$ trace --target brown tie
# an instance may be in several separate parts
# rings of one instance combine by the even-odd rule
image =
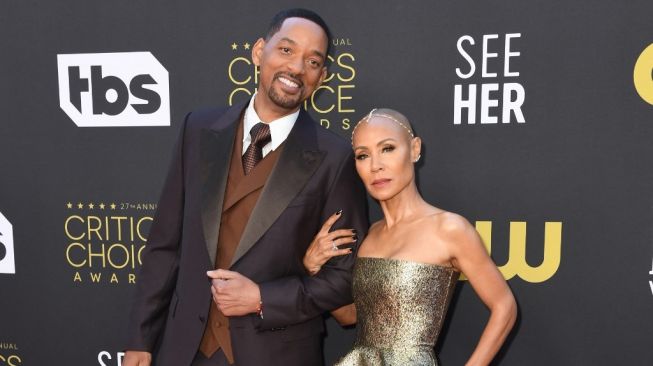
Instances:
[[[259,162],[263,159],[262,148],[271,141],[270,129],[267,124],[259,122],[250,129],[251,142],[246,151],[242,157],[242,161],[245,175],[247,175],[256,165]]]

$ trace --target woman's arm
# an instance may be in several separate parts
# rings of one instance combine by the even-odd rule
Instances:
[[[331,311],[331,314],[342,327],[355,324],[357,322],[356,313],[356,308],[354,304],[349,304],[337,309]]]
[[[322,228],[316,235],[313,241],[310,245],[303,259],[303,263],[306,270],[312,277],[320,271],[322,267],[331,257],[349,254],[353,253],[351,248],[339,249],[335,249],[342,245],[354,243],[358,239],[355,230],[343,229],[330,232],[331,226],[340,218],[341,212],[338,212],[327,219]],[[331,314],[341,326],[351,325],[356,323],[356,309],[353,303],[331,311]]]
[[[460,216],[452,214],[444,221],[442,231],[452,258],[452,264],[464,273],[476,293],[490,311],[490,317],[475,349],[466,364],[467,366],[488,365],[492,360],[501,347],[515,322],[517,314],[517,306],[512,293],[502,275],[488,254],[478,234],[472,225]]]

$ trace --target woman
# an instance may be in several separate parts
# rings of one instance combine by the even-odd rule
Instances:
[[[465,365],[488,365],[502,345],[516,318],[516,303],[508,286],[487,252],[474,228],[462,217],[433,206],[424,201],[416,187],[414,165],[420,158],[421,140],[415,136],[407,119],[398,112],[388,109],[374,109],[358,123],[351,134],[356,163],[356,169],[368,192],[381,206],[385,218],[371,225],[368,235],[360,246],[354,271],[353,288],[354,303],[336,310],[332,314],[342,325],[357,323],[357,338],[353,349],[337,363],[338,366],[353,365],[438,365],[433,350],[456,283],[461,272],[467,277],[474,290],[492,313],[475,349]],[[304,265],[311,274],[318,273],[322,265],[332,256],[349,254],[352,250],[341,247],[356,240],[356,234],[346,230],[328,231],[339,217],[338,213],[329,218],[310,246],[304,259]]]

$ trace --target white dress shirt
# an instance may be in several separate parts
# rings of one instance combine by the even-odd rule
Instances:
[[[286,139],[297,119],[299,114],[299,109],[293,113],[267,123],[269,125],[271,136],[271,141],[262,148],[263,158],[272,151],[276,150]],[[250,129],[256,124],[263,121],[259,118],[254,108],[255,93],[252,97],[246,110],[244,118],[242,149],[243,156],[251,142]]]

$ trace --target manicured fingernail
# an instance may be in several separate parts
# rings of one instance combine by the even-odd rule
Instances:
[[[352,232],[355,236],[357,234],[357,230],[355,229],[351,229]]]
[[[357,235],[353,235],[352,238],[355,242],[356,241],[358,240],[358,236]]]
[[[351,254],[352,253],[352,249],[350,248],[349,247],[348,252],[347,254]]]
[[[341,215],[342,213],[342,209],[341,209],[337,211],[336,214],[337,215]]]

